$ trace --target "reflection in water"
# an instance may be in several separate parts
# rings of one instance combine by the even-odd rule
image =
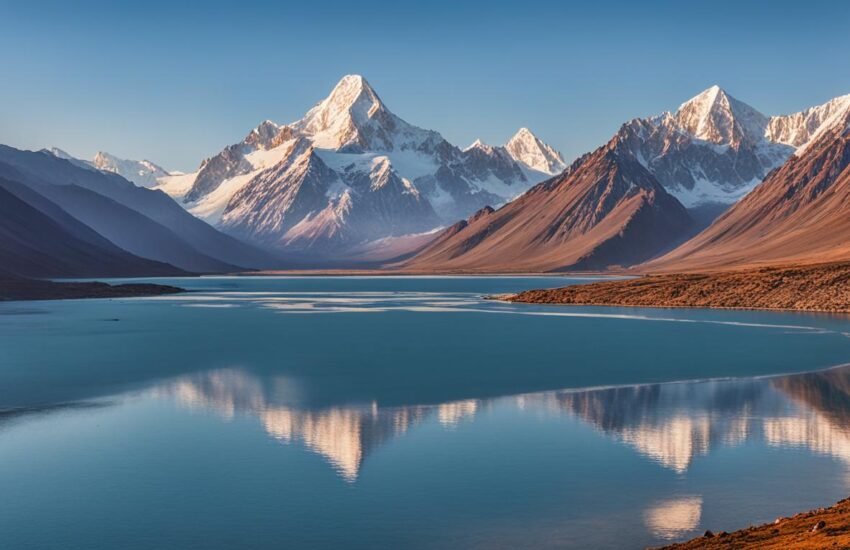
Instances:
[[[669,540],[677,539],[695,529],[699,525],[702,509],[702,498],[698,496],[690,496],[661,501],[647,509],[644,514],[644,520],[647,527],[656,537]]]
[[[181,378],[157,389],[156,394],[172,397],[185,406],[212,409],[228,419],[238,413],[256,415],[269,435],[287,444],[297,442],[325,458],[345,480],[355,481],[366,457],[380,445],[430,419],[449,430],[464,421],[470,421],[486,407],[511,407],[573,417],[589,424],[656,463],[679,474],[685,474],[695,459],[723,446],[736,446],[748,441],[762,441],[773,447],[800,447],[850,463],[850,366],[816,373],[773,378],[661,384],[582,391],[547,392],[486,400],[466,400],[433,405],[382,407],[375,404],[302,410],[292,405],[303,394],[296,381],[280,377],[262,378],[240,370],[221,370]],[[659,504],[659,508],[677,510],[669,517],[699,518],[698,496]],[[648,513],[647,522],[660,526],[654,513]]]
[[[298,393],[296,383],[281,377],[273,378],[265,384],[259,378],[238,370],[222,370],[181,378],[154,391],[158,394],[171,396],[187,407],[212,409],[228,419],[238,412],[257,415],[269,435],[287,444],[296,441],[303,443],[310,450],[324,457],[346,481],[356,480],[365,457],[375,448],[388,439],[400,435],[435,412],[442,426],[456,426],[462,419],[474,416],[478,403],[473,400],[429,406],[398,407],[383,409],[376,405],[337,407],[315,410],[302,410],[279,404],[290,402]]]

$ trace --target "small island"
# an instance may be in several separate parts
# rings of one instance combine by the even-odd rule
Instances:
[[[113,285],[101,282],[59,282],[19,278],[0,279],[0,301],[73,299],[90,298],[120,298],[153,296],[173,294],[185,292],[182,288],[166,285],[143,283],[121,284]]]

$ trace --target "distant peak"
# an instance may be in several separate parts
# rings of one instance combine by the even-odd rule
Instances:
[[[549,174],[559,173],[567,166],[560,153],[540,139],[526,127],[521,127],[505,146],[505,148],[513,159],[535,170]]]
[[[51,147],[42,150],[58,158],[67,160],[72,159],[77,159],[65,151],[58,147]]]
[[[757,141],[761,139],[768,124],[768,118],[749,105],[733,97],[717,85],[713,85],[681,105],[675,114],[676,121],[689,133],[699,139],[719,144],[738,145],[742,140]]]
[[[474,149],[483,149],[490,148],[490,146],[486,144],[479,138],[480,139],[477,139],[472,143],[462,150],[467,151]]]
[[[521,127],[514,135],[511,140],[518,139],[538,139],[529,129],[525,127]]]

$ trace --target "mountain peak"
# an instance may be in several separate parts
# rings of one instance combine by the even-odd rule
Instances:
[[[526,127],[521,127],[514,135],[511,139],[511,141],[516,140],[520,140],[539,139]]]
[[[557,174],[567,166],[560,153],[533,134],[528,128],[522,127],[516,133],[504,146],[513,159],[535,170],[549,174]]]
[[[356,153],[367,151],[378,151],[387,152],[399,149],[432,149],[443,140],[437,133],[412,126],[389,111],[371,85],[361,75],[345,75],[326,98],[310,109],[302,119],[293,123],[291,127],[294,131],[309,138],[317,148]]]
[[[762,139],[769,120],[767,117],[750,106],[734,98],[716,84],[681,105],[675,114],[676,121],[689,133],[698,139],[724,145],[730,145],[736,147],[743,141],[755,142]]]
[[[310,137],[317,147],[326,149],[345,150],[363,150],[370,149],[393,150],[392,135],[399,123],[399,119],[387,110],[380,98],[365,78],[359,75],[346,75],[337,84],[328,96],[309,111],[304,118],[292,125],[301,133]]]
[[[152,187],[158,184],[158,179],[169,175],[169,172],[152,162],[147,160],[139,160],[141,161],[123,159],[103,151],[99,151],[91,161],[91,165],[101,171],[115,173],[141,187]]]
[[[368,110],[380,108],[384,107],[378,95],[365,78],[359,75],[345,75],[337,84],[326,99],[319,105],[324,104],[329,110],[334,111],[330,114],[339,114],[347,110],[349,111],[358,107],[364,107]]]
[[[469,151],[475,149],[479,149],[487,151],[492,151],[493,147],[489,145],[484,142],[479,138],[472,143],[470,145],[463,149],[464,152]]]

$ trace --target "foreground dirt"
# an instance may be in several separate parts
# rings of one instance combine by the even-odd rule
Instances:
[[[0,301],[25,300],[44,300],[90,298],[107,298],[152,296],[178,293],[186,291],[180,288],[166,285],[148,284],[124,284],[114,285],[98,282],[61,282],[41,281],[22,279],[0,280]]]
[[[502,297],[507,300],[517,302],[586,305],[601,305],[659,307],[684,307],[795,310],[837,312],[850,312],[850,263],[800,266],[769,267],[735,271],[700,274],[675,274],[653,275],[628,280],[610,281],[545,290],[532,290]]]
[[[802,513],[786,518],[779,518],[774,522],[729,533],[722,532],[710,533],[687,542],[667,546],[663,549],[687,550],[721,548],[726,549],[817,549],[846,548],[850,547],[850,499],[845,499],[830,507]]]

